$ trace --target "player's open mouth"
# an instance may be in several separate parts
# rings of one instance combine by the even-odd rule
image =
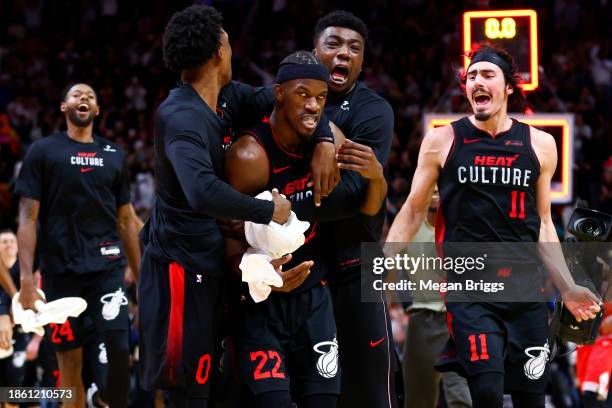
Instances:
[[[78,112],[84,113],[88,113],[90,110],[90,108],[88,104],[79,104],[77,108]]]
[[[477,106],[484,106],[488,104],[491,100],[491,99],[490,95],[485,93],[477,92],[476,94],[475,92],[473,98],[476,105]]]
[[[315,115],[303,115],[301,119],[302,119],[302,124],[308,129],[315,129],[317,125],[318,121],[318,117]]]
[[[333,68],[330,73],[330,78],[332,82],[338,84],[342,84],[348,79],[349,73],[348,67],[340,65],[338,65]]]

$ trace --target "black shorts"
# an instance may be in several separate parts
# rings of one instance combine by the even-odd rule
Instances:
[[[128,336],[129,323],[128,312],[128,301],[124,281],[124,267],[110,271],[84,274],[68,273],[57,275],[43,275],[43,288],[48,302],[61,298],[78,296],[86,300],[88,306],[78,318],[70,318],[63,324],[56,324],[52,323],[46,326],[46,333],[57,352],[83,347],[84,339],[83,325],[86,318],[91,319],[97,333],[102,333],[113,330],[123,331]]]
[[[548,332],[548,311],[546,303],[458,303],[447,303],[447,321],[451,337],[435,367],[440,371],[455,371],[464,376],[468,377],[487,372],[496,372],[505,374],[505,392],[519,391],[537,393],[544,392],[549,381],[548,346],[547,342]]]
[[[240,305],[238,309],[236,329],[233,336],[235,358],[242,381],[246,384],[253,396],[273,391],[291,391],[294,401],[309,395],[324,394],[340,394],[340,373],[335,323],[331,298],[328,287],[318,284],[305,291],[289,295],[272,294],[270,298],[257,304],[248,299]]]
[[[96,332],[93,323],[90,319],[86,318],[84,324],[83,366],[82,373],[83,381],[86,391],[92,383],[95,383],[98,389],[105,388],[106,384],[106,378],[108,370],[108,360],[104,336]]]
[[[343,369],[341,393],[338,407],[397,407],[397,398],[395,380],[399,366],[394,346],[389,317],[383,291],[379,302],[361,302],[361,281],[358,274],[353,274],[353,279],[331,285],[340,351],[340,362]]]
[[[210,380],[218,367],[219,345],[219,329],[223,308],[222,302],[223,280],[219,277],[205,276],[199,272],[187,270],[177,263],[161,263],[152,258],[146,250],[141,261],[141,273],[138,290],[140,380],[142,388],[149,391],[161,388],[183,389],[190,398],[208,398],[210,394]]]

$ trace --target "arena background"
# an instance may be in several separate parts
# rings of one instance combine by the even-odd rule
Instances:
[[[611,131],[612,79],[612,2],[606,0],[510,1],[441,1],[409,0],[333,1],[252,1],[228,0],[197,2],[213,5],[223,12],[225,27],[232,42],[234,79],[253,84],[270,84],[278,62],[295,49],[312,49],[312,29],[316,20],[326,12],[339,8],[351,11],[367,22],[371,35],[367,45],[362,79],[391,103],[395,113],[395,136],[387,175],[389,183],[388,222],[392,220],[408,193],[422,135],[422,118],[425,113],[467,112],[468,106],[460,92],[456,78],[457,70],[461,65],[462,13],[467,10],[478,10],[528,7],[537,10],[539,25],[539,53],[542,76],[539,88],[527,96],[532,112],[571,113],[575,114],[573,178],[574,197],[588,201],[592,208],[612,213],[612,138]],[[11,186],[27,148],[34,141],[61,129],[63,119],[59,110],[60,91],[70,82],[81,81],[92,84],[99,94],[102,113],[95,123],[97,133],[122,145],[128,151],[133,203],[142,218],[146,219],[154,197],[152,130],[156,108],[177,80],[177,76],[164,69],[161,52],[162,31],[171,14],[191,3],[186,1],[139,0],[121,1],[117,0],[77,1],[14,0],[0,2],[0,228],[16,228],[17,201],[11,194]],[[572,205],[555,205],[553,211],[560,238],[564,236],[564,225]],[[400,306],[394,309],[394,324],[397,329],[396,343],[401,344],[406,318]]]

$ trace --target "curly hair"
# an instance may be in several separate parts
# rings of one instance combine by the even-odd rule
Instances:
[[[343,10],[335,10],[320,18],[315,25],[313,40],[316,42],[323,31],[329,27],[344,27],[358,32],[362,37],[365,43],[367,40],[369,33],[367,26],[362,20],[351,13]]]
[[[519,85],[523,82],[521,75],[512,55],[505,50],[490,43],[484,42],[473,46],[472,49],[465,54],[470,60],[480,53],[485,52],[495,53],[507,63],[511,70],[509,74],[504,72],[505,83],[510,85],[514,91],[508,98],[508,110],[516,112],[525,112],[526,106],[526,97]],[[464,94],[467,77],[467,70],[463,69],[459,75],[460,86]]]
[[[163,37],[163,58],[167,68],[176,72],[195,67],[209,61],[221,45],[222,25],[222,14],[215,9],[208,6],[192,5],[179,12],[174,13],[167,25]]]

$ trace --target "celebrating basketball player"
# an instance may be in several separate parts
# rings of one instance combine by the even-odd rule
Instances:
[[[409,242],[418,230],[427,212],[427,202],[437,181],[440,195],[439,221],[436,226],[437,241],[448,242],[559,242],[551,216],[550,183],[558,161],[554,138],[550,135],[508,117],[509,104],[521,105],[524,98],[518,85],[520,78],[511,55],[500,49],[482,44],[469,54],[472,61],[460,79],[474,114],[444,127],[434,129],[424,137],[410,194],[390,229],[386,242]],[[439,363],[439,370],[452,369],[467,375],[474,408],[502,407],[504,390],[512,395],[516,407],[544,407],[544,393],[549,370],[531,370],[533,362],[545,363],[548,326],[546,304],[533,302],[497,303],[469,302],[447,302],[451,339]],[[593,318],[599,309],[595,296],[585,288],[576,285],[567,271],[560,270],[559,275],[551,274],[568,308],[578,320]],[[514,174],[524,175],[518,180],[502,180],[501,171],[492,179],[493,170],[486,157],[492,157],[497,166],[512,168]],[[466,169],[476,165],[485,167],[488,179],[466,177]],[[520,207],[513,202],[518,196],[521,201]],[[527,353],[530,347],[539,351]]]

